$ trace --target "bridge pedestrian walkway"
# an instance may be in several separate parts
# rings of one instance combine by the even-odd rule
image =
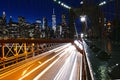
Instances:
[[[84,39],[83,42],[85,52],[89,60],[91,66],[91,70],[93,74],[93,76],[95,80],[107,80],[120,79],[120,75],[119,77],[120,71],[120,65],[119,67],[120,63],[119,65],[120,61],[119,59],[120,55],[119,53],[120,51],[120,46],[117,44],[111,43],[113,42],[108,41],[104,40],[106,41],[95,40],[93,41],[86,39]],[[95,48],[94,50],[90,47],[92,46],[97,47],[95,51]],[[104,55],[106,53],[109,55]],[[103,56],[101,57],[98,56]],[[107,56],[109,57],[106,57]]]

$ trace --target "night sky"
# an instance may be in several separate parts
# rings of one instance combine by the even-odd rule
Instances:
[[[47,20],[51,20],[52,10],[54,8],[55,8],[55,12],[57,17],[57,20],[59,20],[58,22],[61,20],[58,19],[62,17],[59,16],[63,13],[67,14],[68,12],[68,10],[53,2],[53,0],[0,0],[0,12],[2,16],[2,12],[5,11],[7,15],[7,17],[12,16],[13,16],[13,19],[16,20],[18,16],[25,16],[28,22],[29,20],[30,22],[36,20],[34,19],[38,18],[42,19],[43,16],[45,16],[49,19]],[[80,5],[80,1],[82,0],[62,0],[60,1],[64,2],[70,6],[76,7],[76,6],[78,7]]]
[[[18,21],[18,16],[22,16],[25,17],[27,22],[35,22],[36,19],[38,19],[42,20],[43,17],[46,17],[48,20],[49,25],[51,25],[51,20],[53,7],[55,9],[55,13],[57,18],[57,23],[61,23],[61,15],[64,14],[68,15],[69,11],[68,13],[69,10],[62,7],[56,3],[52,0],[0,0],[0,14],[1,16],[3,11],[7,12],[6,13],[7,19],[8,22],[10,16],[12,16],[14,21]],[[115,16],[115,7],[113,2],[112,4],[110,3],[108,4],[104,6],[103,5],[103,9],[105,12],[104,14],[108,17],[106,18],[110,18]],[[60,0],[63,2],[72,7],[78,7],[82,6],[80,4],[81,0]],[[104,0],[94,0],[96,5],[100,3],[100,2]],[[105,1],[109,1],[111,0],[107,0]],[[114,0],[113,1],[114,3]]]
[[[51,23],[52,12],[53,8],[55,9],[55,13],[57,18],[57,23],[61,22],[61,14],[68,14],[68,10],[55,3],[51,0],[0,0],[0,13],[2,16],[2,12],[5,11],[7,16],[7,18],[8,20],[10,16],[12,16],[14,21],[17,21],[19,15],[20,16],[24,16],[26,19],[26,21],[31,22],[35,22],[36,19],[38,19],[42,20],[43,17],[46,17],[47,18],[49,23]]]

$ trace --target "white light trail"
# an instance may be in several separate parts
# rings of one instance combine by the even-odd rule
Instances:
[[[76,40],[74,42],[82,51],[83,49],[83,45],[81,44]]]
[[[60,78],[62,77],[63,79],[64,73],[66,70],[66,66],[69,66],[68,63],[70,60],[70,58],[72,54],[66,59],[66,60],[64,64],[59,71],[55,77],[54,80],[61,80],[59,79],[63,80]]]
[[[73,80],[75,74],[74,73],[75,70],[77,65],[77,55],[76,55],[73,66],[71,73],[69,80]],[[76,53],[75,52],[75,54],[76,54]]]
[[[83,75],[82,71],[83,67],[82,68],[83,64],[83,60],[82,62],[83,59],[82,56],[83,58],[82,53],[81,55],[78,51],[78,55],[80,55],[80,67],[79,65],[80,69],[80,80],[82,80],[82,73]]]
[[[44,73],[45,75],[45,71],[46,73],[56,62],[57,64],[57,62],[59,59],[66,54],[67,54],[68,49],[67,48],[66,52],[62,53],[63,54],[59,56],[59,58],[58,58],[51,64],[38,75],[32,80],[39,80],[39,79]]]
[[[72,47],[68,47],[70,48],[68,49],[70,54],[69,57],[68,57],[63,65],[56,75],[54,79],[55,80],[65,80],[65,78],[66,78],[68,73],[66,72],[70,71],[73,64],[73,62],[75,59],[76,54],[75,53],[74,51],[75,47],[74,46],[70,46]],[[67,66],[68,66],[68,67],[67,68]],[[69,76],[68,75],[68,77],[69,77]]]
[[[29,62],[24,64],[18,63],[22,65],[20,66],[19,66],[16,68],[10,70],[0,75],[0,80],[3,78],[8,76],[16,72],[21,69],[23,69],[23,68],[32,64],[36,61],[39,60],[44,57],[52,53],[52,52],[56,52],[56,53],[62,50],[63,49],[64,49],[70,46],[71,45],[73,44],[69,43],[68,44],[61,46],[57,48],[56,48],[44,53],[34,57],[32,57],[32,62],[31,59],[28,59]],[[14,65],[16,65],[15,63]],[[13,65],[12,64],[12,66],[13,66]]]
[[[28,73],[22,77],[17,80],[21,80],[28,76],[35,71],[50,61],[60,54],[64,52],[63,51],[59,53],[51,58],[47,60],[43,63],[32,70]]]

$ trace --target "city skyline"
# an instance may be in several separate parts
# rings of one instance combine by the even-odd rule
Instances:
[[[48,3],[48,0],[43,1],[37,0],[33,1],[35,0],[22,0],[24,1],[19,0],[15,1],[11,0],[12,1],[7,0],[3,1],[5,0],[1,0],[0,3],[0,10],[1,8],[0,13],[1,16],[3,11],[6,13],[7,23],[9,20],[10,16],[12,16],[13,20],[14,21],[18,21],[18,16],[22,16],[26,18],[26,21],[32,23],[30,22],[34,22],[37,20],[35,19],[40,19],[42,22],[42,18],[45,17],[48,19],[48,23],[51,27],[52,25],[52,21],[53,7],[56,14],[57,24],[61,22],[61,15],[64,14],[68,14],[68,10],[54,3],[52,0]]]
[[[69,14],[69,10],[63,7],[57,3],[58,2],[64,3],[71,7],[76,8],[74,7],[80,8],[82,6],[81,2],[83,1],[81,0],[75,0],[77,1],[71,0],[72,1],[66,0],[56,0],[57,2],[54,2],[54,0],[16,0],[18,1],[12,0],[1,0],[0,3],[0,16],[1,16],[3,11],[5,11],[6,15],[7,21],[8,22],[10,18],[10,16],[12,16],[13,21],[17,22],[18,20],[18,16],[22,16],[25,17],[27,22],[33,23],[37,20],[36,19],[42,20],[40,21],[42,22],[43,17],[46,17],[48,21],[48,24],[51,28],[52,26],[52,21],[53,7],[55,12],[56,18],[56,24],[61,24],[62,21],[61,16],[63,14],[67,15],[66,16],[66,20],[68,24],[69,19],[68,21]],[[103,11],[105,11],[104,14],[105,18],[106,16],[106,21],[110,20],[111,22],[115,17],[115,3],[110,3],[110,0],[104,0],[107,1],[106,4],[107,5],[100,6]],[[77,27],[79,33],[81,30],[81,26],[82,26],[80,21],[79,17],[78,17],[75,22],[76,23],[76,27]],[[102,2],[101,0],[94,0],[93,3],[93,4],[100,5],[98,4]],[[87,1],[91,3],[93,2]],[[115,2],[114,0],[112,1]],[[84,2],[83,3],[84,5]],[[113,6],[110,6],[111,5]],[[89,21],[90,23],[90,20]]]

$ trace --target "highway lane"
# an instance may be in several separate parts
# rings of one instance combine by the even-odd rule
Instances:
[[[45,57],[39,58],[39,57],[34,60],[24,64],[23,65],[9,71],[2,74],[0,74],[0,79],[5,80],[10,80],[8,79],[13,80],[18,80],[18,79],[26,74],[32,70],[43,62],[51,58],[57,54],[57,52],[63,51],[64,49],[70,45],[71,44],[66,44],[68,45],[65,45],[59,48],[49,51],[48,50],[48,55],[47,53],[43,56]],[[54,58],[54,59],[58,57],[57,56],[55,57]],[[52,61],[49,63],[50,64]]]
[[[45,71],[43,75],[41,75],[41,73],[37,75],[34,79],[35,80],[54,80],[55,76],[57,75],[59,71],[62,72],[60,70],[66,61],[69,56],[70,56],[70,52],[73,50],[69,48],[67,49],[65,49],[67,50],[63,53],[66,54],[58,58],[55,62],[56,63],[51,66],[53,67],[50,67],[46,72]]]
[[[41,73],[36,76],[33,80],[81,80],[80,77],[81,75],[79,74],[82,74],[82,70],[80,69],[82,69],[81,64],[82,66],[82,54],[81,54],[76,50],[74,46],[71,45],[71,48],[70,46],[67,52],[67,49],[65,54],[67,55],[65,55],[58,60],[53,66],[52,64],[52,68],[51,66],[46,72],[43,73],[45,74],[41,74]]]
[[[43,57],[48,55],[52,53],[53,52],[58,52],[65,48],[67,48],[70,44],[71,43],[67,44],[64,45],[51,50],[41,54],[37,56],[35,56],[31,58],[29,58],[25,60],[15,64],[9,66],[2,69],[0,69],[0,76],[1,78],[1,74],[2,74],[9,71],[10,70],[11,70],[19,66],[22,66],[20,65],[27,63],[25,62],[30,62],[32,60],[36,60]]]

